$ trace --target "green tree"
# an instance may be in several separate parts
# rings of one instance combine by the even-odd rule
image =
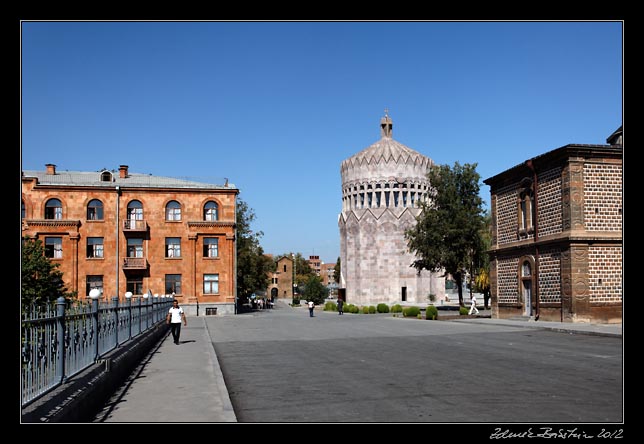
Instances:
[[[459,303],[463,307],[463,280],[468,270],[474,272],[474,264],[479,262],[485,252],[482,236],[483,222],[482,200],[479,195],[480,188],[479,184],[480,176],[476,171],[476,164],[460,165],[457,161],[451,169],[448,165],[433,166],[427,175],[431,186],[427,202],[421,202],[422,211],[417,218],[417,224],[405,233],[410,251],[416,254],[418,259],[412,264],[419,272],[424,269],[434,272],[443,270],[454,278],[458,289]]]
[[[322,283],[322,279],[314,274],[307,278],[304,284],[302,292],[302,298],[308,301],[312,300],[316,305],[323,304],[328,295],[328,289]]]
[[[474,281],[476,291],[483,294],[485,307],[487,310],[490,297],[490,288],[489,273],[490,269],[489,254],[486,253],[491,249],[492,233],[492,222],[490,213],[486,212],[483,218],[483,227],[481,231],[481,235],[484,253],[481,256],[479,262],[474,266],[479,268]]]
[[[334,267],[334,279],[335,283],[340,283],[341,269],[341,259],[342,258],[338,257],[336,263]]]
[[[68,292],[63,281],[63,274],[58,268],[60,264],[51,262],[45,255],[45,251],[44,246],[41,240],[27,236],[23,238],[22,247],[21,286],[21,295],[22,311],[28,310],[31,305],[40,306],[45,305],[56,301],[59,297],[63,297],[69,302],[76,298],[76,292]]]
[[[268,273],[272,268],[272,260],[264,254],[263,249],[260,244],[260,239],[263,235],[263,231],[253,231],[251,225],[256,217],[254,211],[250,208],[246,202],[238,198],[237,202],[236,227],[237,261],[237,290],[238,296],[241,300],[245,300],[253,293],[258,290],[264,290],[268,287],[269,281]]]

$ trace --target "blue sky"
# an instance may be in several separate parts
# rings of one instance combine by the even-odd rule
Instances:
[[[133,172],[221,183],[226,177],[241,190],[240,196],[256,213],[255,229],[263,231],[262,246],[267,253],[301,252],[305,256],[313,254],[334,263],[339,254],[338,214],[341,209],[340,162],[380,139],[379,121],[387,107],[394,124],[393,138],[442,164],[475,163],[483,180],[532,157],[569,143],[600,144],[623,123],[623,22],[23,22],[21,36],[22,66],[21,159],[24,170],[45,170],[45,163],[56,163],[58,170],[94,171],[126,164]],[[489,188],[481,183],[481,196],[489,204]]]

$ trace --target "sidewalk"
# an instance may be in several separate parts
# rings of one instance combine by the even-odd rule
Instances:
[[[187,326],[182,326],[179,346],[175,345],[170,334],[148,355],[93,422],[163,423],[182,422],[205,423],[228,422],[237,422],[206,323],[203,317],[189,317]]]
[[[499,325],[516,327],[521,328],[542,329],[573,334],[583,334],[599,336],[618,337],[623,337],[623,324],[601,324],[579,323],[556,322],[550,321],[518,320],[485,318],[467,318],[465,319],[453,319],[448,322],[458,322],[477,323],[491,325]]]

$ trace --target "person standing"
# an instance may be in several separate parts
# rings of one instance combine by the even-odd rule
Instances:
[[[310,313],[310,317],[313,317],[314,306],[315,306],[312,300],[311,299],[308,303],[309,313]]]
[[[479,311],[476,307],[476,297],[473,293],[471,300],[471,307],[469,311],[469,315],[471,315],[474,311],[475,313],[473,314],[478,314],[479,312]]]
[[[338,298],[337,302],[337,306],[339,314],[339,315],[343,315],[343,307],[344,301],[340,298]]]
[[[171,328],[171,332],[174,340],[174,344],[177,345],[179,344],[180,333],[181,329],[181,323],[183,322],[184,326],[187,326],[187,322],[185,314],[182,308],[178,305],[178,301],[175,299],[173,302],[173,306],[169,310],[166,318],[166,322]]]

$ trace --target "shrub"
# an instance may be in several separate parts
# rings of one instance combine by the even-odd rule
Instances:
[[[413,307],[405,307],[402,312],[404,317],[417,317],[420,313],[420,308],[415,306],[411,306]]]
[[[358,314],[359,312],[360,311],[358,306],[352,305],[351,308],[351,313]]]
[[[376,307],[371,305],[371,306],[368,307],[368,313],[371,314],[375,314],[376,312]]]
[[[436,320],[438,317],[438,311],[436,307],[432,305],[426,307],[426,319],[429,320]]]
[[[402,312],[402,308],[400,304],[394,304],[391,309],[392,313],[400,313]]]
[[[346,313],[352,313],[352,309],[354,305],[352,304],[346,304],[346,302],[343,308],[343,312]]]
[[[337,306],[335,302],[334,302],[328,301],[330,302],[326,302],[324,306],[324,311],[337,311]]]
[[[463,306],[459,307],[459,315],[467,315],[469,314],[469,310],[465,307],[461,307]]]
[[[377,305],[377,309],[378,313],[389,313],[390,310],[389,309],[388,305],[384,303],[380,303]]]
[[[363,306],[362,309],[362,313],[364,314],[368,314],[369,312],[369,307],[367,306]]]

